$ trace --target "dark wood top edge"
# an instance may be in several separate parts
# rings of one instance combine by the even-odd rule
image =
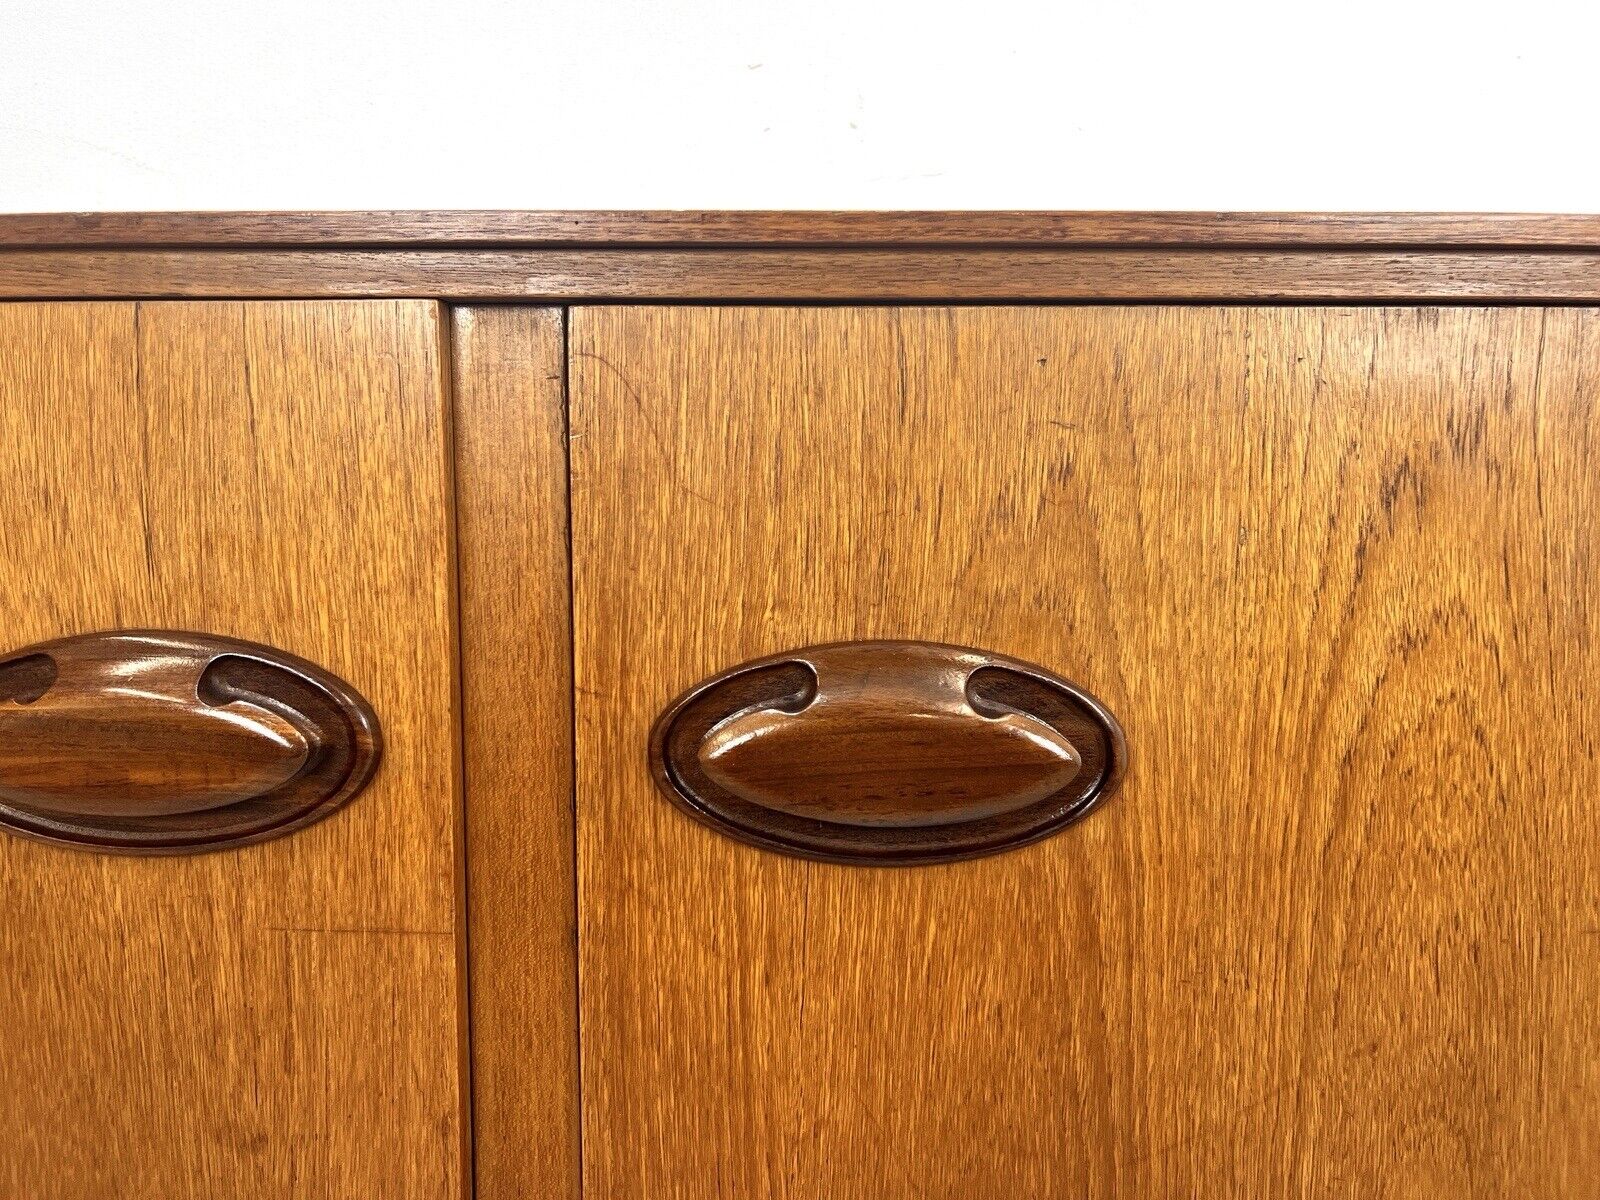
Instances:
[[[763,248],[394,249],[262,248],[0,250],[0,298],[428,298],[452,302],[629,303],[1127,302],[1600,303],[1600,251],[1427,250],[1178,248],[1125,246],[1116,248],[985,249]]]
[[[104,213],[0,214],[0,247],[37,249],[250,247],[345,248],[730,248],[770,246],[792,248],[1014,248],[1155,246],[1192,248],[1547,249],[1600,249],[1600,214],[1080,212],[980,211],[843,212],[839,211],[436,211]]]

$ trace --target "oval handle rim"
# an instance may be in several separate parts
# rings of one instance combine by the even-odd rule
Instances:
[[[684,691],[661,712],[650,733],[649,762],[655,784],[680,810],[728,837],[768,850],[813,860],[856,865],[908,865],[957,861],[997,853],[1037,842],[1084,817],[1115,791],[1128,771],[1126,735],[1106,706],[1079,685],[1026,660],[963,645],[904,639],[823,642],[749,660],[710,676]],[[746,804],[690,766],[685,768],[686,738],[697,745],[714,730],[770,705],[801,720],[827,685],[820,677],[828,661],[842,655],[902,653],[914,659],[941,662],[961,672],[960,687],[973,715],[991,722],[1011,713],[1037,720],[1039,715],[973,691],[973,681],[986,669],[1054,696],[1078,735],[1093,740],[1089,773],[1039,801],[998,815],[955,822],[906,823],[884,832],[880,826],[845,822],[830,830],[785,813]],[[732,705],[708,724],[704,710],[724,689],[746,687],[753,676],[789,670],[790,693],[775,704],[771,695]],[[813,679],[810,696],[803,695],[802,677]]]
[[[48,806],[33,806],[4,795],[5,780],[0,776],[0,828],[29,838],[78,849],[133,855],[188,854],[248,845],[293,832],[336,812],[364,789],[377,771],[384,750],[381,728],[372,706],[346,682],[314,663],[271,646],[223,635],[157,628],[88,631],[20,647],[0,656],[0,671],[30,659],[47,658],[54,669],[48,683],[21,697],[0,695],[0,725],[7,712],[22,712],[49,729],[51,692],[67,683],[84,689],[61,702],[61,710],[106,711],[105,724],[116,725],[116,688],[95,689],[87,683],[125,659],[127,676],[160,675],[167,655],[166,691],[139,698],[129,706],[191,705],[194,720],[239,720],[252,713],[263,728],[293,729],[307,746],[302,763],[278,783],[269,765],[239,799],[205,808],[173,799],[176,810],[159,812],[131,797],[119,812],[95,811],[93,803],[75,810],[70,800],[72,753],[63,752],[62,799]],[[116,763],[81,769],[86,788],[98,780],[116,778]],[[137,738],[141,727],[135,718],[126,734]],[[175,787],[183,787],[182,771],[174,770]],[[161,791],[160,779],[149,785],[151,796]],[[242,766],[240,788],[252,783]]]

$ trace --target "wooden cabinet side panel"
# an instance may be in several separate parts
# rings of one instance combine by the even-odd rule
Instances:
[[[576,946],[573,848],[570,642],[563,313],[557,309],[483,306],[453,312],[463,660],[463,703],[473,1030],[475,1176],[479,1200],[577,1197],[578,1170]]]
[[[1101,307],[1042,309],[576,309],[571,328],[575,665],[586,1186],[603,1197],[1186,1197],[1198,1195],[1566,1196],[1599,1174],[1600,1049],[1596,789],[1600,598],[1594,578],[1600,315],[1591,310]],[[1132,767],[1120,793],[1084,822],[1030,848],[967,863],[895,871],[796,861],[745,847],[692,822],[655,792],[644,752],[653,718],[681,690],[739,661],[814,642],[913,637],[971,645],[1039,663],[1092,690],[1125,725]]]
[[[457,870],[458,796],[448,435],[441,310],[427,302],[217,303],[3,304],[0,323],[0,627],[7,646],[98,629],[140,626],[194,630],[264,642],[332,670],[369,698],[385,730],[386,754],[374,783],[344,811],[288,837],[231,852],[143,859],[85,853],[11,837],[0,838],[0,1193],[15,1197],[462,1196],[465,1183]]]

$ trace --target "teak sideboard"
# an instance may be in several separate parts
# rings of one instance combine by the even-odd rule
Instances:
[[[1600,217],[1029,213],[315,213],[0,216],[0,1195],[9,1198],[585,1200],[1596,1196],[1600,1153]]]

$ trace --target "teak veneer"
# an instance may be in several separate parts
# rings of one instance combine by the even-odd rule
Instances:
[[[0,1195],[22,1199],[383,1196],[404,1200],[1017,1197],[1586,1196],[1600,1176],[1600,885],[1599,551],[1600,216],[1428,214],[378,212],[0,215],[0,1131]]]

